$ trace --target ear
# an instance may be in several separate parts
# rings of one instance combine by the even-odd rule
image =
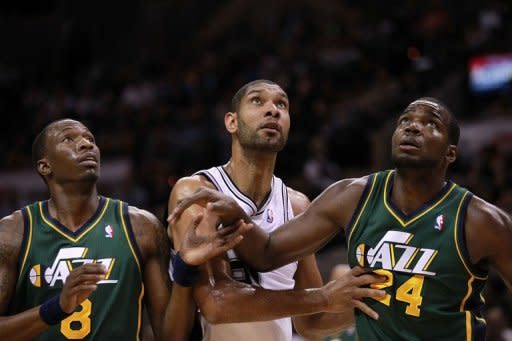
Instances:
[[[448,162],[448,164],[454,163],[457,157],[457,146],[455,145],[449,145],[447,151],[446,158]]]
[[[38,173],[45,177],[51,174],[51,168],[50,164],[46,158],[44,158],[37,161],[37,169]]]
[[[238,114],[235,112],[229,112],[225,114],[224,121],[226,129],[230,134],[232,134],[236,132],[238,128]]]

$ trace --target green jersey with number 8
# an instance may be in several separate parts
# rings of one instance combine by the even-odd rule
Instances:
[[[38,340],[138,340],[140,335],[143,292],[144,292],[140,265],[140,253],[136,244],[130,223],[127,204],[117,200],[100,197],[98,208],[91,218],[75,232],[70,231],[50,215],[47,201],[35,203],[22,209],[25,224],[23,243],[19,259],[19,275],[9,308],[9,314],[15,314],[39,305],[48,299],[60,293],[67,277],[73,269],[87,263],[102,263],[108,271],[105,279],[99,282],[96,290],[76,308],[75,312],[58,324],[54,325],[35,339]]]
[[[387,294],[380,300],[367,299],[366,303],[380,315],[378,322],[360,312],[356,311],[356,326],[358,339],[365,340],[485,340],[485,321],[480,313],[483,303],[481,294],[488,272],[472,265],[469,259],[464,236],[464,223],[467,207],[472,194],[465,189],[449,181],[435,198],[410,214],[403,214],[393,203],[390,198],[395,171],[386,171],[371,175],[353,217],[347,232],[349,262],[351,266],[357,265],[370,269],[385,277],[386,281],[372,287],[385,290]]]

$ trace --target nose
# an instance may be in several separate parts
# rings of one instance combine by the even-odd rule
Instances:
[[[268,100],[267,105],[265,116],[271,116],[277,118],[279,118],[280,114],[280,111],[274,102]]]
[[[94,147],[94,143],[86,137],[81,137],[78,143],[78,148],[79,150],[88,149],[93,149]]]
[[[416,121],[413,120],[409,122],[405,128],[405,131],[409,133],[412,133],[416,134],[420,132],[420,123]]]

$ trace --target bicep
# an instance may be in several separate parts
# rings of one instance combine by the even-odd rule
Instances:
[[[509,261],[512,259],[512,222],[510,216],[498,208],[478,198],[473,199],[468,208],[466,228],[466,239],[471,260],[475,264],[484,262],[489,264],[498,271],[507,284],[510,289],[512,289],[512,262]]]
[[[5,218],[0,221],[0,314],[3,315],[7,312],[8,306],[12,296],[16,282],[18,273],[17,266],[18,256],[20,251],[22,238],[23,238],[23,224],[20,214],[14,214]]]
[[[504,280],[511,291],[512,289],[512,262],[510,261],[512,258],[512,226],[510,217],[506,217],[502,216],[502,225],[495,234],[491,248],[490,259],[491,266],[495,268]]]
[[[10,264],[6,263],[5,255],[1,254],[5,251],[4,246],[1,242],[0,245],[0,315],[5,315],[7,311],[10,300],[11,299],[16,281],[17,272],[15,267]]]
[[[198,215],[203,213],[204,209],[198,205],[192,205],[183,212],[173,225],[169,225],[168,229],[172,238],[174,249],[178,251],[180,247],[184,234],[187,229]],[[193,178],[184,178],[179,180],[177,184],[174,187],[170,194],[168,202],[168,211],[172,212],[177,205],[179,201],[195,192],[200,186],[213,187],[210,183]]]
[[[322,278],[318,267],[315,255],[314,254],[305,257],[298,262],[297,270],[294,277],[295,281],[295,289],[317,288],[322,286],[323,284]]]
[[[130,207],[130,216],[137,244],[143,257],[141,265],[142,269],[143,282],[145,289],[145,300],[153,329],[157,335],[161,335],[161,324],[171,293],[171,287],[168,270],[170,255],[170,244],[164,228],[158,219],[149,212]]]

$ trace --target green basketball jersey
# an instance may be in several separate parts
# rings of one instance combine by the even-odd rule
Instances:
[[[483,305],[481,294],[487,276],[486,272],[473,266],[469,260],[464,234],[464,223],[467,207],[472,194],[465,189],[449,181],[436,197],[411,214],[405,216],[389,199],[396,171],[386,171],[371,175],[347,232],[349,262],[351,266],[359,265],[371,269],[387,278],[386,282],[373,287],[385,290],[387,295],[378,301],[367,299],[366,304],[379,313],[380,319],[376,321],[356,310],[356,327],[359,340],[485,340],[485,322],[480,311]]]
[[[140,264],[140,253],[135,242],[130,223],[127,204],[117,200],[100,197],[98,209],[88,221],[74,233],[65,228],[60,222],[50,216],[47,201],[35,203],[22,209],[25,225],[24,240],[19,265],[19,275],[13,297],[9,307],[9,314],[15,314],[41,304],[48,299],[60,293],[66,278],[71,270],[83,264],[94,262],[103,264],[109,271],[104,281],[99,282],[97,289],[68,317],[59,324],[53,326],[35,339],[42,340],[139,340],[142,302],[144,292]]]

